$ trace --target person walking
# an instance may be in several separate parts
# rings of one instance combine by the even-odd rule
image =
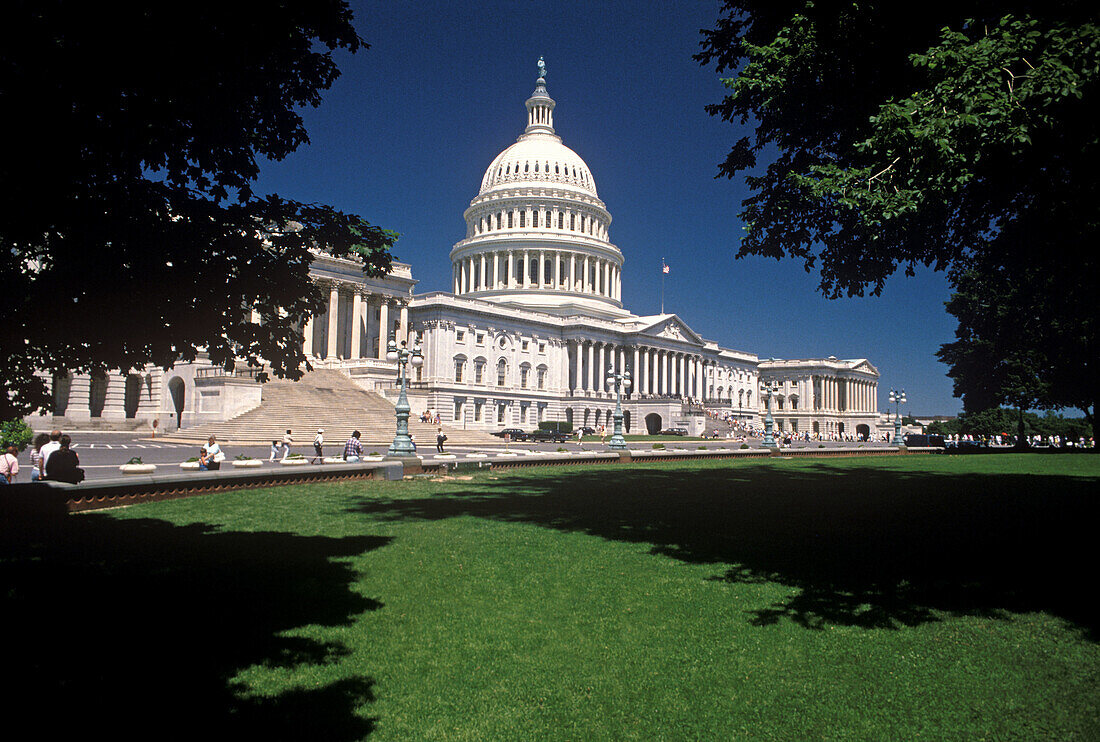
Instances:
[[[269,462],[274,462],[279,452],[280,448],[280,444],[278,440],[273,440],[271,444],[270,454],[269,458]]]
[[[324,441],[323,436],[324,432],[324,428],[319,428],[313,442],[315,453],[314,463],[323,463],[323,453],[322,448]]]
[[[13,484],[19,472],[18,455],[18,450],[13,446],[9,446],[6,451],[0,454],[0,485]]]
[[[292,435],[291,436],[292,431],[288,428],[282,439],[282,453],[281,460],[285,461],[289,454],[291,446],[293,442]]]
[[[437,434],[436,438],[437,444],[437,450],[440,454],[445,453],[444,448],[444,443],[447,439],[447,436],[443,432],[441,427],[437,429]]]

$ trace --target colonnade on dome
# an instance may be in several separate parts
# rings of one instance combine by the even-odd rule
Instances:
[[[565,291],[603,297],[617,302],[621,301],[621,264],[613,260],[580,253],[573,249],[538,248],[492,249],[462,257],[453,264],[453,292],[458,295],[475,294],[491,291],[500,292],[512,290],[544,290]]]

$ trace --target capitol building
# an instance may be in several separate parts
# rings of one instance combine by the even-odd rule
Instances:
[[[447,428],[494,431],[507,427],[531,429],[544,421],[566,421],[576,426],[610,427],[616,399],[603,385],[608,369],[630,372],[634,387],[622,398],[626,431],[639,434],[676,426],[701,434],[708,413],[760,428],[764,414],[762,385],[776,383],[771,409],[779,430],[829,437],[874,435],[878,427],[876,368],[865,358],[760,359],[752,352],[724,347],[698,334],[677,314],[636,315],[629,310],[622,292],[623,250],[612,241],[612,214],[599,196],[595,177],[582,158],[563,143],[554,126],[555,102],[548,93],[540,59],[540,75],[526,104],[526,126],[518,138],[491,161],[465,214],[465,235],[450,249],[451,283],[448,291],[417,293],[411,266],[397,262],[384,278],[365,278],[358,263],[318,252],[310,274],[329,293],[328,309],[303,327],[303,349],[314,368],[338,370],[366,393],[395,399],[396,364],[384,359],[389,338],[421,346],[425,363],[414,371],[407,390],[414,414],[430,409]],[[166,426],[198,426],[229,419],[263,404],[262,385],[245,383],[199,361],[166,371],[54,379],[55,414],[72,423],[164,420]],[[37,428],[50,423],[29,418]]]

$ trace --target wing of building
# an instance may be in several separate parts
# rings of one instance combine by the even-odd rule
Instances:
[[[757,427],[762,419],[761,382],[777,382],[772,409],[779,430],[829,437],[874,435],[877,425],[877,370],[867,359],[762,360],[750,352],[728,348],[698,335],[684,319],[672,313],[640,316],[628,311],[622,293],[623,251],[611,241],[611,214],[598,194],[594,175],[581,157],[563,143],[554,126],[554,104],[541,75],[526,103],[527,125],[517,139],[491,161],[465,215],[466,233],[451,249],[452,290],[416,294],[410,266],[397,263],[385,279],[365,279],[355,262],[318,254],[311,273],[330,290],[329,310],[303,327],[304,349],[314,367],[337,371],[365,392],[393,397],[396,365],[384,359],[386,342],[392,338],[420,343],[425,359],[408,386],[414,415],[425,409],[449,428],[494,431],[507,427],[534,428],[540,421],[567,421],[576,426],[610,426],[615,400],[603,383],[607,370],[630,372],[634,386],[623,400],[626,432],[654,432],[674,426],[702,433],[709,415]],[[262,404],[262,390],[200,363],[128,379],[102,379],[66,378],[54,385],[57,408],[70,420],[83,422],[97,416],[110,420],[161,418],[185,427],[222,422]],[[148,387],[148,405],[140,392]]]

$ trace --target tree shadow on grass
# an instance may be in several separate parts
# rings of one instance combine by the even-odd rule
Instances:
[[[29,728],[51,737],[108,729],[112,738],[171,739],[227,734],[244,738],[352,740],[370,734],[375,723],[358,715],[356,709],[373,700],[370,678],[337,680],[318,687],[295,688],[264,696],[251,695],[233,680],[239,672],[254,665],[291,670],[333,663],[350,651],[343,644],[282,635],[300,627],[349,625],[359,613],[380,608],[380,602],[356,594],[351,588],[357,578],[350,566],[337,560],[384,546],[390,539],[370,536],[336,538],[300,536],[288,533],[221,532],[206,524],[179,526],[156,520],[117,520],[96,514],[48,522],[11,522],[0,525],[0,613],[5,627],[3,664],[7,682],[5,723],[12,729]]]
[[[1075,623],[1097,640],[1098,616],[1090,592],[1095,551],[1091,545],[1100,511],[1096,478],[1015,474],[953,474],[800,462],[798,466],[743,462],[714,468],[620,466],[611,468],[502,473],[427,499],[364,500],[357,510],[381,519],[438,519],[466,515],[504,521],[525,522],[621,541],[652,544],[652,552],[687,562],[720,565],[715,579],[732,583],[772,582],[793,588],[789,599],[751,611],[749,621],[762,626],[786,619],[812,629],[834,624],[889,629],[935,621],[938,613],[1009,618],[1012,613],[1043,610]]]

